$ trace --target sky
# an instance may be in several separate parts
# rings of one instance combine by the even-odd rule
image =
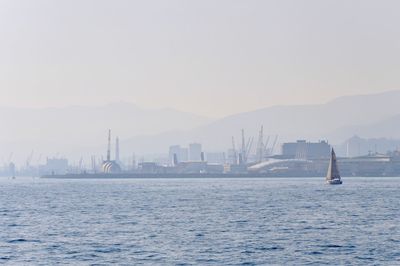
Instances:
[[[0,106],[37,107],[80,105],[99,105],[120,101],[133,102],[142,107],[153,108],[169,107],[211,117],[218,117],[275,105],[321,103],[342,95],[375,93],[400,88],[400,15],[400,0],[213,0],[57,0],[0,0]]]

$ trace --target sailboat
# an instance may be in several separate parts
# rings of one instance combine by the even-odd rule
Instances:
[[[327,184],[336,185],[342,184],[342,182],[337,164],[336,154],[335,153],[333,148],[332,147],[330,162],[326,179]]]

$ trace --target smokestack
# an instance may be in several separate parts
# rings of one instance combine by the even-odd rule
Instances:
[[[111,159],[111,150],[110,152],[111,148],[111,131],[109,128],[108,138],[108,142],[107,157],[107,161],[110,161]]]
[[[120,154],[119,147],[119,137],[117,137],[116,140],[116,144],[115,153],[116,151],[115,157],[116,155],[115,159],[118,164],[120,160],[120,156],[119,152]]]

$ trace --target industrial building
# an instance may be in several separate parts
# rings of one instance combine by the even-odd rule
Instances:
[[[169,154],[168,156],[170,165],[174,165],[177,162],[187,162],[189,159],[189,155],[188,148],[184,148],[179,145],[174,145],[169,147]]]
[[[226,156],[224,152],[209,152],[207,153],[206,154],[206,160],[208,163],[217,164],[225,164],[226,162]]]
[[[165,169],[167,167],[164,167],[154,162],[141,162],[143,163],[139,163],[138,166],[137,172],[141,173],[152,174],[162,174],[166,172]]]
[[[202,145],[198,143],[192,143],[190,144],[189,145],[189,161],[193,162],[197,162],[205,160],[202,157]]]
[[[320,159],[329,158],[331,149],[331,147],[326,141],[314,142],[308,142],[305,140],[298,140],[297,142],[287,143],[282,144],[282,157],[280,158],[287,159]]]
[[[40,167],[39,171],[42,173],[51,174],[66,174],[68,171],[69,173],[69,164],[68,159],[64,158],[46,158],[46,164]]]
[[[169,160],[169,165],[173,166],[179,164],[177,163],[186,162],[201,162],[205,160],[203,151],[202,150],[202,145],[198,143],[191,143],[190,145],[189,143],[189,148],[184,148],[179,145],[174,145],[169,147],[169,152],[168,156]]]
[[[234,137],[232,137],[232,147],[226,152],[208,152],[205,157],[200,143],[190,143],[188,148],[175,145],[169,147],[168,156],[164,154],[157,159],[153,158],[147,162],[142,159],[137,168],[134,167],[128,171],[122,172],[119,162],[119,139],[116,137],[115,160],[111,160],[111,131],[108,132],[107,158],[102,163],[102,174],[122,174],[134,177],[143,175],[159,177],[178,177],[203,175],[216,176],[270,176],[292,177],[301,176],[324,176],[327,170],[331,151],[331,146],[327,141],[311,142],[304,140],[298,140],[294,142],[283,143],[281,147],[281,153],[274,152],[277,145],[278,136],[272,137],[265,137],[263,127],[261,126],[256,147],[252,148],[253,137],[245,138],[244,129],[241,133],[241,145],[236,145]],[[385,155],[373,154],[355,157],[338,157],[338,165],[343,176],[400,176],[400,152],[395,152]],[[68,161],[56,161],[48,160],[47,167],[52,173],[61,174],[67,172],[68,166]],[[80,173],[86,173],[83,168],[79,167]],[[68,171],[69,175],[76,171]]]

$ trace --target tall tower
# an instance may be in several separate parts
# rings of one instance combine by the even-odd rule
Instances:
[[[115,159],[118,164],[120,161],[120,157],[119,142],[119,137],[117,137],[116,140],[115,155]]]
[[[258,162],[262,162],[264,158],[264,148],[265,150],[264,143],[264,135],[263,126],[261,126],[261,128],[259,132],[259,137],[257,145],[256,155],[257,159]]]
[[[241,151],[242,163],[247,163],[247,152],[245,139],[244,130],[243,128],[241,132],[242,134],[242,140]]]
[[[108,138],[108,142],[107,155],[107,161],[111,161],[111,131],[109,128]]]

